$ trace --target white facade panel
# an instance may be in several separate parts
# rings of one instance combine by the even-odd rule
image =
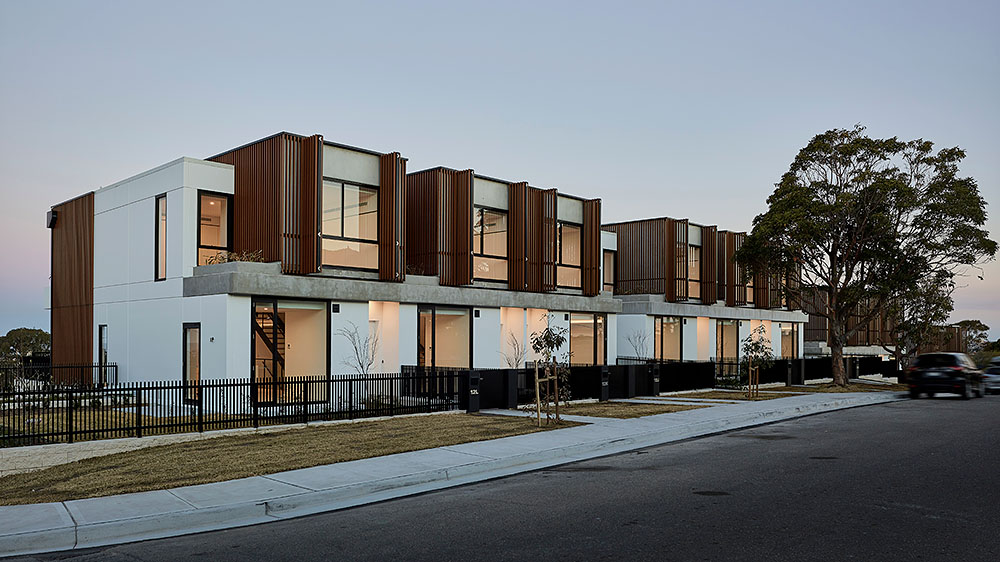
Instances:
[[[683,318],[681,327],[682,333],[682,359],[686,360],[699,359],[699,323],[697,318]]]
[[[332,146],[324,145],[323,150],[323,175],[334,179],[376,186],[380,185],[379,157],[375,155]]]
[[[348,374],[356,372],[356,363],[353,359],[355,351],[345,333],[351,333],[356,332],[363,339],[369,330],[369,302],[336,302],[332,304],[339,304],[339,312],[331,312],[330,335],[331,341],[330,345],[331,351],[330,369],[332,374]]]
[[[579,224],[583,224],[583,202],[577,199],[561,196],[557,196],[557,220]]]
[[[700,226],[690,225],[689,223],[688,230],[688,245],[702,246],[701,234],[702,232]]]
[[[616,314],[607,314],[606,337],[607,341],[606,360],[607,365],[614,365],[618,356],[618,345],[617,332],[618,328]]]
[[[409,304],[399,304],[399,341],[398,356],[400,365],[417,365],[418,351],[418,336],[417,332],[418,326],[418,312],[417,305]]]
[[[473,346],[472,355],[474,368],[500,368],[505,367],[501,346],[502,339],[501,328],[501,310],[497,308],[475,308],[473,314]],[[479,311],[479,317],[475,318],[475,311]]]
[[[654,333],[653,317],[643,314],[617,314],[616,319],[616,356],[611,356],[609,350],[609,356],[612,360],[621,357],[652,357],[654,352],[654,343],[653,339]]]
[[[474,205],[485,206],[503,210],[508,210],[509,204],[508,184],[478,177],[474,177],[473,182],[473,201]]]

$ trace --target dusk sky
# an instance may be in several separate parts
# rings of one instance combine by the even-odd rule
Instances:
[[[401,151],[411,171],[444,165],[604,200],[604,221],[668,215],[731,230],[747,230],[798,150],[816,133],[864,123],[870,135],[929,139],[939,147],[960,146],[969,153],[961,172],[975,178],[989,206],[991,238],[1000,238],[1000,2],[485,2],[380,4],[373,2],[53,2],[4,0],[0,6],[0,332],[21,326],[50,328],[43,297],[49,274],[49,233],[43,221],[49,206],[183,156],[203,158],[282,130],[387,152]],[[991,326],[991,340],[1000,336],[1000,264],[983,267],[984,282],[968,276],[956,296],[954,319],[979,318]]]

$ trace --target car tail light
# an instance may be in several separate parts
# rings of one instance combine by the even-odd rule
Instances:
[[[951,369],[957,371],[962,371],[963,369],[962,367],[958,366],[952,366]]]

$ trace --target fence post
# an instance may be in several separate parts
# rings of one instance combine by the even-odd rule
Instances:
[[[68,415],[67,424],[68,442],[73,443],[74,420],[73,411],[73,392],[71,389],[66,392],[67,402],[67,409]]]
[[[307,425],[308,421],[308,378],[305,378],[302,382],[303,386],[302,393],[302,423]]]
[[[132,403],[135,404],[135,413],[133,417],[135,418],[135,437],[142,437],[142,389],[136,384],[135,391],[135,395]]]
[[[198,396],[197,406],[198,410],[197,424],[199,433],[204,432],[204,417],[203,413],[204,399],[203,389],[201,387],[200,381],[195,381],[195,390]]]

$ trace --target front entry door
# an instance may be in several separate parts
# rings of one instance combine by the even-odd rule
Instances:
[[[255,389],[252,395],[252,400],[259,404],[275,404],[279,398],[280,384],[284,379],[285,360],[284,355],[285,329],[283,314],[278,311],[275,301],[258,301],[254,300],[253,335],[253,366],[252,379]]]

